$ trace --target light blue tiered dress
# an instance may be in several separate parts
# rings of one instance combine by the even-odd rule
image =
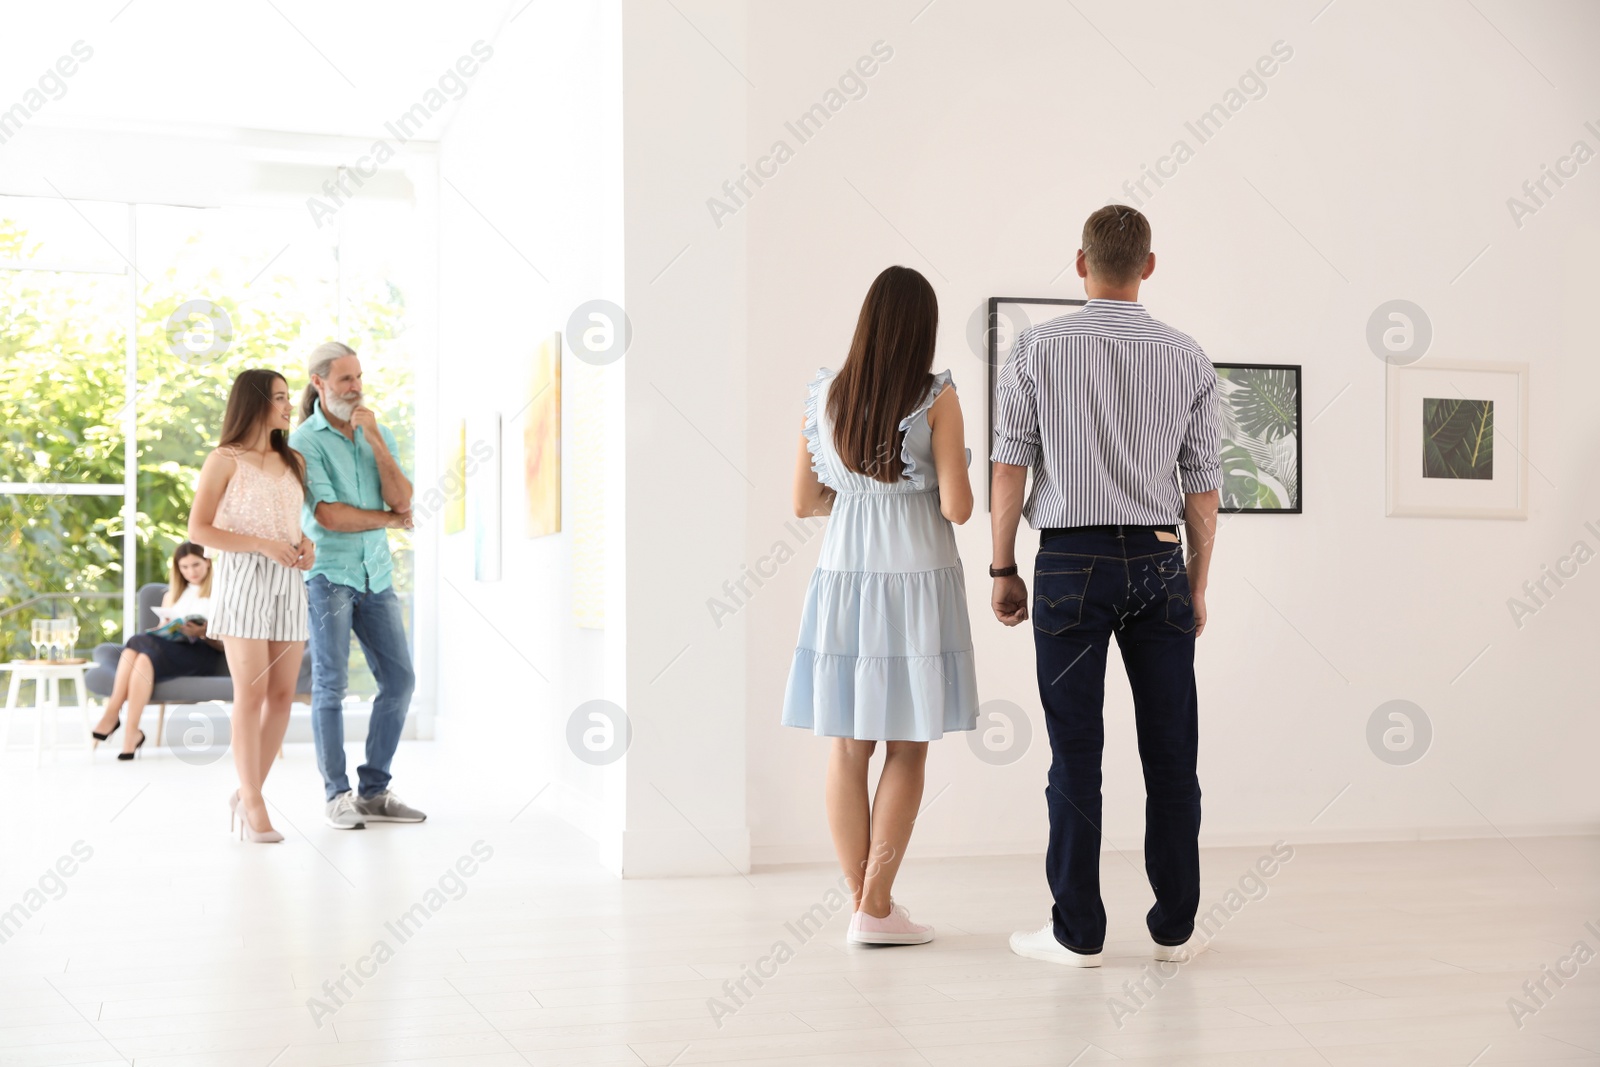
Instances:
[[[835,450],[825,400],[835,372],[823,367],[809,386],[804,432],[819,481],[837,491],[816,567],[808,586],[799,635],[785,695],[782,724],[814,730],[817,735],[873,740],[934,741],[946,731],[975,729],[978,704],[974,656],[963,573],[951,522],[941,514],[927,414],[937,396],[951,381],[949,370],[937,373],[927,394],[902,421],[904,476],[892,485],[846,469]]]

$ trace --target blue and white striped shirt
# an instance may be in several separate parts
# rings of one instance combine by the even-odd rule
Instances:
[[[1023,330],[998,377],[992,460],[1034,469],[1033,485],[1022,513],[1034,529],[1104,524],[1167,525],[1183,521],[1183,495],[1220,488],[1218,381],[1214,367],[1194,339],[1152,318],[1141,303],[1091,298],[1081,310]]]

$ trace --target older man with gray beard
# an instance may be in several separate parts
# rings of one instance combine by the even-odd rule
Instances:
[[[422,822],[426,815],[402,802],[389,787],[391,763],[400,738],[415,682],[401,608],[392,586],[392,565],[386,530],[411,527],[412,484],[400,466],[394,436],[364,404],[361,363],[352,348],[330,341],[315,348],[308,359],[310,380],[301,405],[301,422],[291,435],[291,445],[305,457],[307,496],[301,525],[317,546],[317,560],[308,577],[312,665],[313,730],[319,765],[325,781],[326,823],[337,829],[360,829],[368,822]],[[351,633],[360,644],[378,685],[368,728],[365,762],[358,768],[359,792],[353,794],[346,773],[343,713]]]

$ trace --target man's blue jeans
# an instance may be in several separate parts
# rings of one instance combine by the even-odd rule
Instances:
[[[1181,545],[1158,539],[1149,526],[1101,526],[1042,531],[1035,567],[1032,607],[1038,682],[1053,756],[1046,789],[1050,827],[1046,866],[1054,901],[1052,913],[1055,936],[1065,947],[1087,955],[1102,951],[1107,921],[1099,884],[1104,680],[1109,641],[1115,633],[1129,682],[1146,791],[1145,869],[1156,899],[1145,920],[1153,940],[1164,945],[1182,944],[1191,936],[1199,900],[1198,834],[1202,812],[1197,774],[1197,694],[1193,667],[1196,623]]]
[[[414,677],[400,603],[391,587],[380,592],[364,592],[329,581],[325,575],[312,575],[307,584],[310,612],[313,730],[319,766],[325,781],[326,800],[349,790],[344,747],[343,701],[347,690],[350,635],[354,632],[378,685],[368,728],[365,762],[358,769],[360,797],[371,797],[386,789],[391,779],[390,766],[399,742],[414,687]]]

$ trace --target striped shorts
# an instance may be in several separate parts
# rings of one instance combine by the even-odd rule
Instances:
[[[220,552],[215,563],[212,594],[212,610],[207,632],[213,637],[233,637],[277,641],[304,641],[309,639],[309,606],[303,572],[280,564],[258,553]]]

